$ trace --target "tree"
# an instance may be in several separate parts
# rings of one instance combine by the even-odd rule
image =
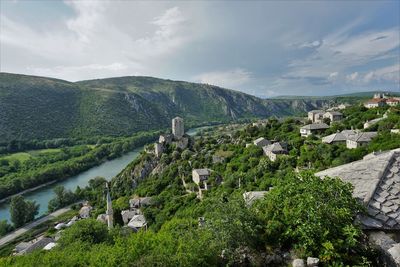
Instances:
[[[56,195],[54,198],[49,201],[48,206],[49,211],[54,211],[62,207],[64,207],[75,202],[77,198],[75,194],[69,190],[65,190],[64,186],[59,185],[54,188],[54,192]]]
[[[91,244],[95,244],[105,242],[109,240],[109,235],[108,230],[106,225],[100,222],[93,219],[84,219],[86,220],[81,220],[76,223],[69,228],[65,230],[60,241],[60,246],[66,246],[74,242],[80,241],[81,242],[86,242]]]
[[[269,192],[264,199],[255,204],[253,208],[265,225],[265,238],[267,242],[286,247],[290,247],[295,244],[294,248],[303,256],[318,256],[323,262],[331,262],[335,260],[348,260],[351,252],[357,250],[360,244],[361,228],[353,223],[356,215],[364,210],[360,203],[352,197],[352,184],[342,182],[340,179],[327,178],[321,179],[308,172],[298,176],[293,174],[282,181]]]
[[[0,223],[0,237],[5,235],[9,232],[12,231],[13,227],[9,224],[8,223],[6,220],[1,220]]]
[[[32,221],[37,214],[38,214],[39,206],[35,201],[27,201],[20,195],[18,195],[11,198],[10,208],[11,220],[13,223],[15,227],[19,227],[30,221]]]

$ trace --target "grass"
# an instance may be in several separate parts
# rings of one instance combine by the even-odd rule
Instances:
[[[61,149],[57,148],[51,148],[47,149],[33,150],[26,152],[28,153],[32,156],[37,156],[41,154],[44,154],[57,153],[61,151]]]
[[[23,162],[29,159],[32,156],[29,153],[25,152],[17,152],[19,153],[14,153],[0,158],[1,159],[5,159],[11,161],[16,160],[22,162]]]

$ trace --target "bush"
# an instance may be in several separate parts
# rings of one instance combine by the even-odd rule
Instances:
[[[292,175],[273,188],[263,200],[254,205],[254,209],[258,215],[265,223],[265,235],[267,242],[286,247],[294,247],[301,256],[319,256],[323,262],[328,262],[335,260],[346,260],[351,250],[357,249],[362,230],[353,223],[356,215],[364,209],[357,200],[352,197],[352,184],[345,183],[338,179],[327,178],[323,179],[314,176],[310,173],[304,173],[299,177]]]

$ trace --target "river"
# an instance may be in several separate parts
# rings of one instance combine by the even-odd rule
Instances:
[[[68,189],[74,191],[77,186],[84,187],[87,185],[89,180],[97,176],[101,176],[109,180],[115,176],[137,157],[144,148],[140,147],[118,158],[105,162],[98,166],[94,167],[75,176],[69,178],[24,194],[22,195],[28,200],[33,200],[40,205],[37,217],[41,216],[47,213],[48,202],[55,196],[53,190],[55,186],[61,185]],[[6,220],[10,221],[9,203],[2,203],[0,206],[0,220]],[[190,129],[185,133],[191,136],[196,134],[203,129],[210,128],[207,126]]]

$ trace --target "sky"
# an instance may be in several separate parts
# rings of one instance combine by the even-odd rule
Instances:
[[[52,77],[73,81],[111,77],[139,75],[212,84],[263,97],[271,97],[283,95],[331,95],[373,90],[400,91],[400,1],[215,1],[94,1],[84,0],[78,1],[0,0],[0,71]]]

